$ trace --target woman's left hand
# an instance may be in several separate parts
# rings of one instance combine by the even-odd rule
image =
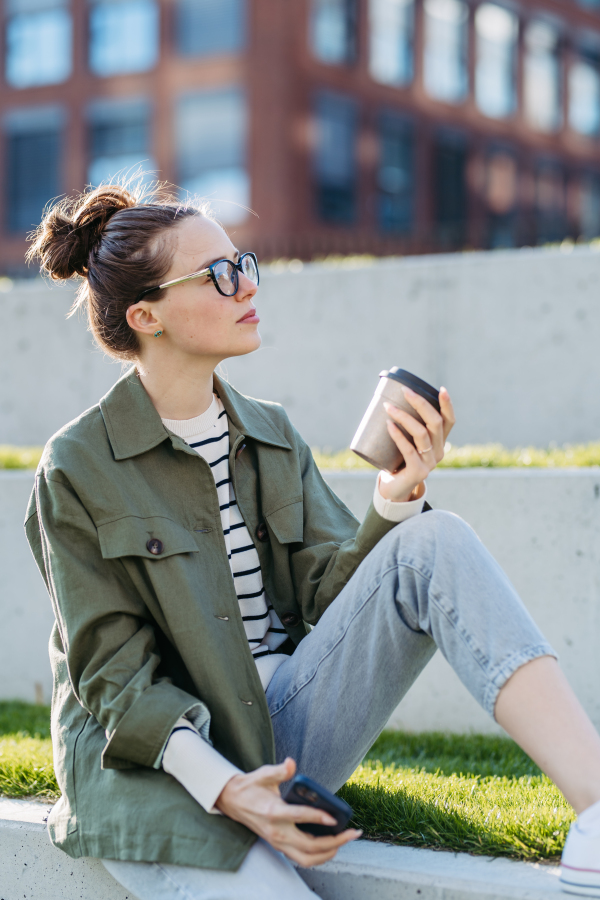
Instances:
[[[423,494],[423,483],[429,474],[443,458],[445,442],[455,422],[453,406],[447,390],[442,387],[439,393],[440,413],[422,396],[404,386],[405,398],[422,418],[424,425],[406,412],[388,403],[383,404],[390,418],[387,424],[390,435],[404,458],[406,465],[393,475],[386,472],[380,472],[379,491],[384,499],[399,502],[417,499]],[[415,447],[405,436],[398,425],[402,426],[413,438]]]

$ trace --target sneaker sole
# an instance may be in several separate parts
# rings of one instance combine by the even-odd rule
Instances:
[[[575,879],[580,877],[581,881],[566,880],[562,875],[559,880],[560,886],[563,892],[579,895],[593,897],[600,897],[600,880],[593,884],[585,883],[584,879],[590,875],[582,872],[581,875],[575,875]],[[569,879],[573,878],[572,872],[569,872]]]

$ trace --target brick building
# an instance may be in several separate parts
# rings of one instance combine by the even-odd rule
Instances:
[[[0,272],[21,273],[26,234],[37,222],[49,198],[141,166],[186,191],[215,199],[218,215],[234,230],[238,245],[268,257],[311,257],[340,252],[418,252],[470,247],[514,246],[600,236],[600,0],[339,0],[3,0],[3,37],[0,50],[0,167],[3,173],[0,195]]]

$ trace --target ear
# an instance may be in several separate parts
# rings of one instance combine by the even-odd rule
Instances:
[[[127,308],[126,319],[132,330],[145,334],[153,334],[158,330],[162,329],[162,322],[156,315],[152,304],[143,300]]]

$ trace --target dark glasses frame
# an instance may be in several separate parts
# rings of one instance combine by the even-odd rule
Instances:
[[[243,273],[243,261],[247,256],[253,259],[257,275],[257,281],[253,282],[258,286],[259,282],[259,272],[257,258],[254,252],[249,251],[241,255],[237,263],[229,259],[225,258],[219,259],[209,266],[201,270],[171,281],[154,286],[144,290],[136,297],[135,303],[139,302],[146,294],[195,279],[209,275],[213,283],[217,290],[221,295],[226,297],[235,296],[239,288],[239,272]],[[217,278],[214,273],[214,269],[220,264],[225,262],[228,263],[233,267],[235,275],[235,288],[231,294],[227,294],[220,288]]]

